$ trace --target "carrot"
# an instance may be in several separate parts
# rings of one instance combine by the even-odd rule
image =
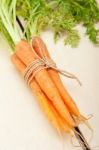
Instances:
[[[56,73],[56,71],[52,69],[48,69],[48,73],[49,73],[56,86],[60,93],[60,94],[62,97],[69,110],[72,114],[76,116],[80,116],[80,113],[78,108],[73,100],[65,88],[62,82],[58,73],[57,71]],[[46,55],[46,57],[51,59],[50,55],[45,44],[41,39],[42,38],[37,37],[34,37],[32,41],[32,45],[37,54],[41,57],[42,57],[41,51],[42,52]]]
[[[70,129],[66,122],[64,121],[56,111],[50,101],[44,94],[35,80],[35,83],[33,80],[30,85],[30,86],[32,90],[36,95],[37,99],[40,99],[40,102],[39,102],[42,107],[43,104],[44,109],[43,107],[43,112],[44,110],[48,111],[44,113],[46,113],[48,118],[50,118],[50,120],[56,128],[60,134],[63,130],[63,133],[65,130],[66,133],[70,133]],[[35,90],[34,88],[35,85]]]
[[[57,119],[57,120],[61,127],[61,129],[63,132],[64,134],[64,130],[66,133],[70,133],[70,135],[73,128],[70,128],[70,127],[65,120],[61,117],[57,111],[53,108],[53,111]]]
[[[31,82],[30,86],[33,92],[37,98],[39,102],[40,105],[47,116],[47,117],[51,122],[60,134],[61,131],[60,130],[60,127],[58,123],[56,118],[50,108],[49,102],[48,102],[46,98],[42,92],[40,88],[36,82],[35,79]],[[17,68],[20,72],[22,74],[26,67],[18,58],[14,53],[11,58],[13,63]]]
[[[71,116],[69,112],[68,113],[68,109],[65,105],[62,99],[59,94],[57,89],[49,75],[46,69],[45,69],[43,70],[42,70],[35,75],[35,79],[43,91],[52,102],[53,104],[60,114],[67,122],[71,127],[74,127],[75,125],[74,121]],[[24,40],[20,41],[16,46],[16,49],[15,53],[18,57],[19,58],[20,58],[23,63],[27,66],[32,62],[35,60],[36,60],[36,56],[35,56],[31,47],[29,43]]]
[[[57,130],[59,134],[63,131],[68,132],[70,132],[70,129],[69,128],[60,116],[56,111],[49,100],[47,98],[44,94],[39,86],[35,80],[34,78],[30,84],[30,88],[31,86],[32,91],[35,95],[37,97],[37,101],[38,100],[40,105],[45,113],[47,117]],[[14,53],[11,58],[12,60],[12,61],[16,67],[20,72],[22,75],[26,67],[21,61]]]

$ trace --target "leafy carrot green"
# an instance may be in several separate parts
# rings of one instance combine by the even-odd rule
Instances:
[[[13,41],[8,32],[4,26],[1,20],[0,21],[0,31],[3,36],[8,42],[12,50],[13,49],[14,51],[15,46]]]
[[[43,30],[47,29],[51,29],[54,33],[54,40],[56,41],[61,37],[63,36],[64,38],[64,42],[65,44],[69,44],[73,47],[77,46],[79,42],[80,38],[79,33],[76,28],[76,27],[80,22],[86,29],[86,33],[91,41],[95,44],[99,44],[99,38],[98,40],[99,30],[95,26],[98,21],[99,23],[99,7],[96,1],[97,0],[74,0],[76,1],[70,0],[23,0],[17,0],[17,15],[22,16],[26,23],[25,37],[29,40],[32,36],[33,35],[40,35]]]
[[[15,49],[15,44],[20,41],[21,38],[19,33],[16,21],[16,0],[0,0],[0,31],[1,33],[5,38],[11,47],[12,48],[11,51],[14,51]]]

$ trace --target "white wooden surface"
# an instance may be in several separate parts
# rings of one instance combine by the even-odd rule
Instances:
[[[37,102],[33,96],[30,90],[25,83],[13,65],[10,60],[10,54],[8,50],[10,49],[3,39],[0,36],[0,150],[56,150],[62,150],[62,141],[56,132],[47,120],[40,108]],[[47,45],[52,57],[60,68],[67,70],[74,73],[79,77],[83,84],[82,88],[74,81],[71,80],[64,77],[62,77],[64,84],[68,89],[75,100],[81,111],[85,115],[92,114],[95,116],[89,121],[92,126],[94,130],[94,136],[90,145],[93,147],[99,145],[99,47],[95,47],[87,38],[84,34],[84,29],[79,27],[82,38],[78,47],[74,49],[68,46],[64,46],[61,39],[56,45],[53,41],[53,37],[51,32],[47,32],[43,33],[42,37]],[[64,140],[64,150],[74,150],[78,149],[81,150],[81,148],[77,148],[72,145],[70,141],[70,137],[66,136]],[[91,133],[85,126],[81,126],[82,130],[86,138],[89,140]],[[97,150],[99,149],[98,146]]]

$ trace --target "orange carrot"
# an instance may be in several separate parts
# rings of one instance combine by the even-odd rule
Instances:
[[[56,73],[56,71],[52,69],[48,69],[48,73],[49,73],[56,86],[60,93],[60,94],[62,97],[65,103],[69,109],[69,110],[72,114],[76,116],[80,116],[80,113],[78,108],[73,100],[65,88],[62,82],[58,73],[57,71]],[[49,53],[45,44],[41,39],[42,38],[36,37],[34,37],[32,41],[32,45],[37,54],[41,57],[42,57],[42,54],[40,53],[44,53],[45,54],[47,58],[51,58]]]
[[[59,124],[61,124],[61,126],[63,126],[63,124],[64,124],[64,127],[63,127],[61,127],[65,129],[65,131],[70,131],[68,130],[69,128],[68,126],[68,129],[66,123],[64,123],[62,123],[62,119],[63,120],[58,114],[55,110],[53,106],[51,105],[50,101],[48,101],[46,97],[41,90],[39,86],[36,82],[34,78],[30,84],[30,86],[33,92],[36,96],[38,99],[40,104],[43,108],[43,110],[47,111],[46,113],[46,115],[48,111],[49,113],[50,116],[50,110],[49,109],[50,107],[52,111],[53,109],[53,114],[55,114],[56,118],[55,117],[55,121],[57,117]],[[19,59],[15,54],[13,55],[12,56],[12,61],[15,65],[17,68],[21,73],[22,74],[26,67]],[[52,116],[51,119],[49,115],[48,118],[50,118],[50,120],[53,120]],[[58,130],[58,127],[57,128]]]
[[[31,86],[32,91],[35,95],[37,97],[37,101],[38,100],[40,105],[45,113],[47,117],[52,123],[55,127],[59,133],[63,131],[68,132],[70,132],[70,130],[67,124],[65,123],[64,122],[64,121],[56,111],[49,100],[47,98],[41,90],[41,89],[35,80],[34,78],[30,84],[30,88]],[[14,53],[11,58],[12,60],[12,61],[16,67],[20,72],[22,75],[26,67],[21,61]]]
[[[43,91],[52,102],[53,104],[60,114],[67,122],[70,126],[74,127],[75,125],[75,124],[69,112],[68,113],[68,109],[65,105],[62,99],[59,94],[57,89],[49,75],[47,71],[48,70],[43,69],[45,70],[42,70],[35,75],[35,79]],[[31,48],[30,44],[24,40],[20,41],[16,46],[16,50],[15,54],[20,58],[23,63],[27,66],[31,63],[36,59],[36,56],[34,54],[32,49]]]
[[[30,86],[33,92],[37,98],[37,100],[38,100],[40,105],[47,116],[47,117],[51,122],[60,134],[61,131],[60,130],[60,127],[58,123],[56,118],[50,108],[49,102],[48,102],[46,98],[42,92],[40,88],[36,82],[35,79],[31,82]],[[11,58],[13,63],[21,73],[22,74],[26,67],[18,58],[14,53]]]

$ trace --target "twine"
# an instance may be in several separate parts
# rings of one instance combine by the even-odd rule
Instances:
[[[30,83],[37,73],[41,71],[41,70],[48,69],[52,69],[64,76],[68,78],[74,79],[78,82],[80,86],[82,85],[79,79],[73,74],[69,72],[58,68],[55,63],[52,59],[48,58],[47,57],[44,51],[41,50],[41,47],[40,49],[41,57],[39,56],[38,55],[33,49],[31,45],[31,47],[33,52],[36,56],[37,58],[36,60],[32,60],[34,61],[28,65],[23,74],[23,76],[25,80],[29,85]]]

